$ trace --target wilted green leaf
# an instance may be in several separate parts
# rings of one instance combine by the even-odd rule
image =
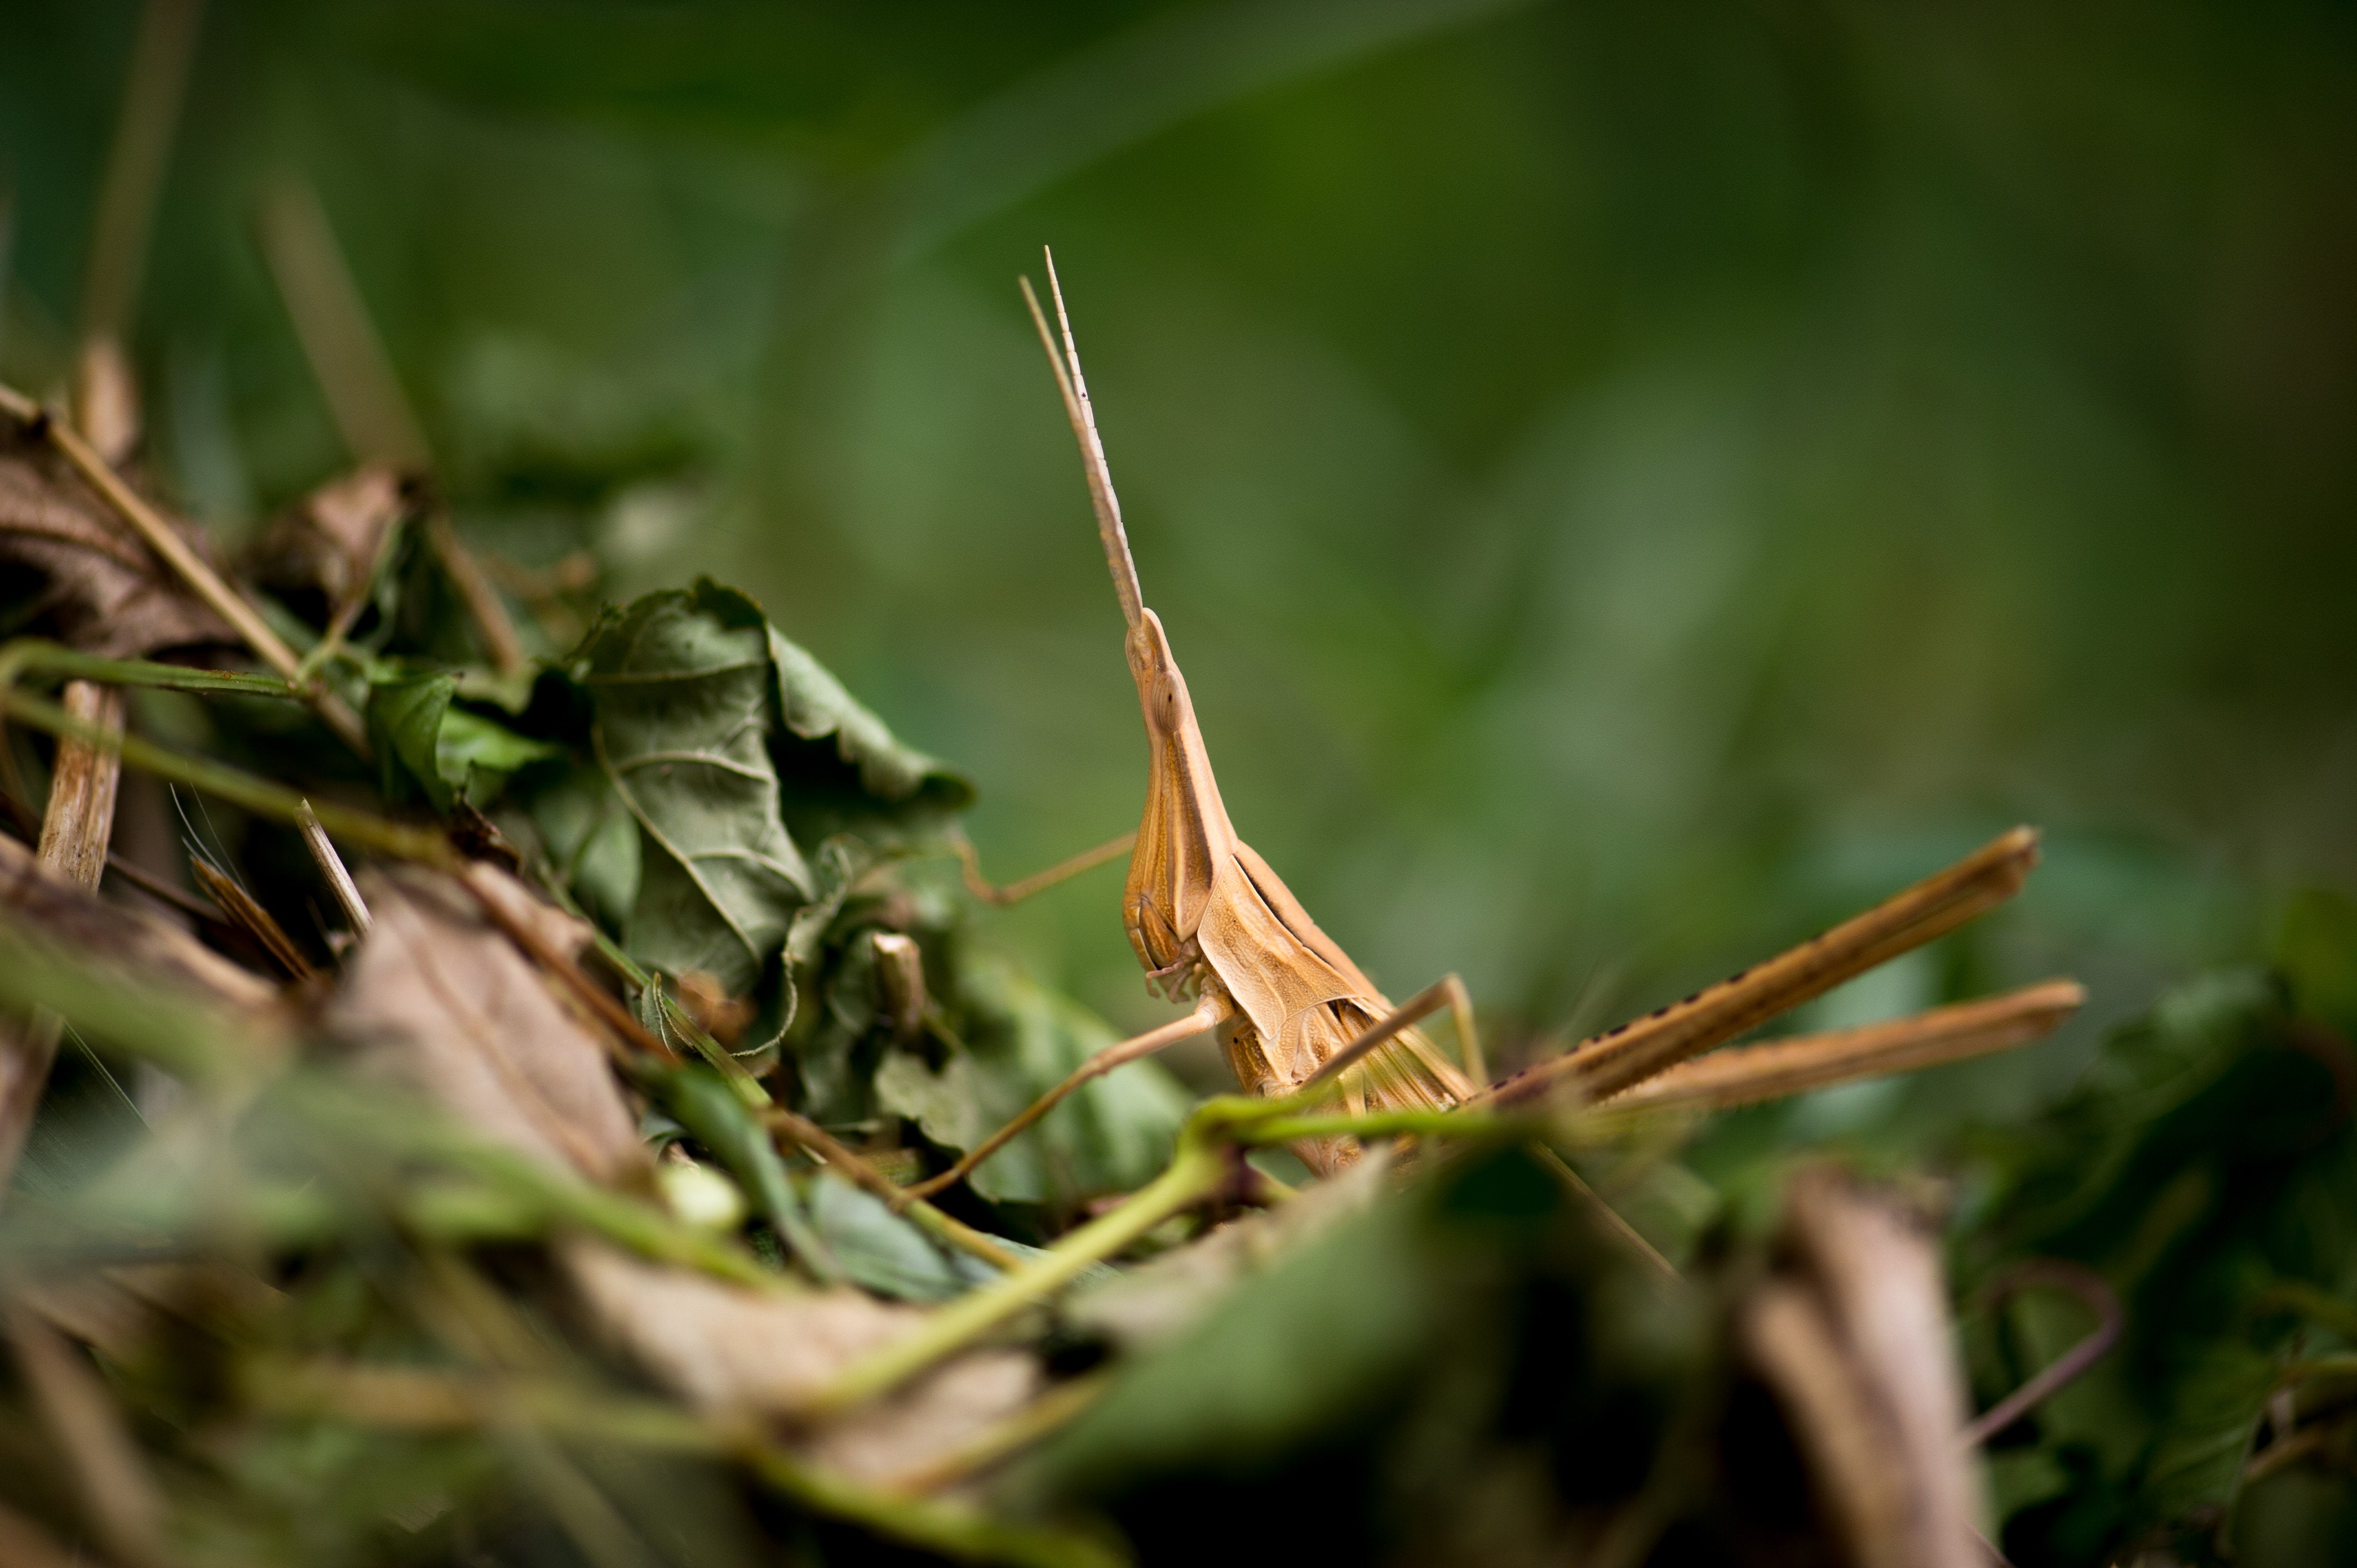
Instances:
[[[814,867],[804,848],[846,830],[878,842],[968,800],[971,790],[958,777],[899,742],[813,658],[778,634],[750,598],[704,579],[691,590],[651,594],[601,621],[583,646],[584,681],[596,703],[595,747],[613,787],[640,826],[643,852],[624,942],[643,964],[676,974],[702,969],[742,993],[782,948],[804,964],[866,858],[856,843],[820,848]]]
[[[636,822],[601,768],[584,767],[568,769],[532,795],[527,809],[550,858],[553,871],[583,908],[611,931],[622,930],[635,902],[640,879],[640,837]]]
[[[460,797],[479,807],[489,804],[512,773],[531,763],[558,755],[559,747],[517,735],[491,720],[451,704],[460,681],[454,671],[395,666],[371,680],[366,717],[379,751],[383,789],[390,800],[403,799],[413,787],[423,792],[437,811],[447,812]]]
[[[993,1271],[974,1258],[943,1249],[876,1197],[843,1180],[819,1173],[802,1184],[819,1233],[847,1277],[873,1291],[911,1301],[942,1301],[995,1276]]]
[[[769,753],[772,680],[766,623],[749,599],[704,580],[692,591],[651,594],[600,622],[585,644],[585,683],[595,697],[597,754],[641,832],[640,876],[623,940],[640,962],[670,972],[709,972],[734,993],[748,990],[783,942],[789,920],[813,892],[810,870],[780,819],[777,776]]]

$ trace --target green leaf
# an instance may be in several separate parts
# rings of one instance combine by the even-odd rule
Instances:
[[[527,808],[556,873],[578,903],[610,932],[623,929],[636,899],[640,872],[640,839],[636,822],[601,768],[583,767],[563,771],[531,796]]]
[[[856,873],[873,861],[870,852],[971,800],[965,780],[900,742],[813,658],[778,633],[751,598],[704,578],[691,590],[651,594],[600,621],[582,647],[583,682],[595,702],[594,744],[609,780],[640,829],[640,868],[623,940],[642,964],[673,973],[705,970],[733,993],[749,991],[780,949],[805,966]],[[859,840],[820,848],[815,866],[802,847],[847,831]]]
[[[857,1283],[879,1293],[912,1301],[943,1301],[996,1275],[977,1259],[942,1248],[875,1196],[831,1176],[819,1173],[802,1184],[818,1232],[845,1273]]]
[[[403,800],[414,785],[439,812],[447,813],[457,798],[481,807],[496,797],[508,778],[523,766],[561,754],[557,746],[519,736],[494,722],[451,703],[461,678],[453,671],[392,664],[371,675],[366,716],[380,756],[383,791],[389,800]]]
[[[1027,1468],[1026,1481],[1053,1496],[1102,1494],[1131,1477],[1197,1466],[1242,1471],[1276,1461],[1290,1446],[1345,1420],[1415,1359],[1439,1311],[1441,1262],[1409,1201],[1395,1199],[1341,1222],[1290,1253],[1267,1272],[1243,1280],[1204,1320],[1129,1367],[1094,1405],[1045,1444]]]
[[[691,1064],[648,1076],[664,1108],[732,1174],[753,1199],[759,1212],[823,1283],[835,1283],[843,1273],[812,1222],[772,1141],[737,1093],[711,1069]]]
[[[781,720],[789,733],[805,742],[834,740],[834,756],[856,770],[858,786],[871,808],[899,809],[901,814],[958,811],[972,802],[972,783],[928,756],[900,743],[878,717],[850,696],[838,680],[811,655],[770,628],[769,642]],[[799,777],[791,781],[817,795],[820,780]]]
[[[780,819],[779,784],[767,745],[773,699],[767,624],[751,600],[705,580],[691,591],[651,594],[599,622],[585,643],[586,684],[595,702],[594,744],[608,778],[640,827],[640,876],[623,940],[640,963],[673,973],[709,972],[733,994],[749,990],[784,940],[791,917],[813,894],[811,871]]]

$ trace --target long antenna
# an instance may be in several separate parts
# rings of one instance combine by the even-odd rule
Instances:
[[[1141,622],[1144,610],[1141,589],[1122,519],[1053,263],[1051,251],[1047,252],[1047,267],[1064,340],[1060,350],[1028,277],[1019,280],[1021,290],[1049,357],[1080,448],[1103,544],[1125,622],[1134,628]]]

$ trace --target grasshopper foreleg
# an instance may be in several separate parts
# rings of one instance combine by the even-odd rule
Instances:
[[[1128,1063],[1157,1052],[1216,1026],[1226,1014],[1217,998],[1207,996],[1188,1015],[1096,1053],[1055,1087],[942,1173],[901,1189],[900,1200],[926,1197],[955,1185],[1086,1083]]]
[[[1011,907],[1071,878],[1131,853],[1137,836],[1134,831],[1073,855],[1041,871],[1003,886],[992,884],[984,876],[974,846],[961,832],[952,842],[962,865],[964,885],[972,897],[997,908]]]

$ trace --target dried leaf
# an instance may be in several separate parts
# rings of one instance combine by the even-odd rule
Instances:
[[[919,1309],[885,1304],[853,1290],[786,1294],[729,1286],[703,1277],[640,1262],[608,1249],[577,1244],[564,1251],[567,1271],[607,1341],[699,1408],[716,1414],[788,1415],[852,1360],[911,1330],[924,1316]],[[831,1423],[806,1439],[810,1457],[856,1479],[880,1479],[911,1470],[955,1451],[976,1433],[1018,1410],[1039,1388],[1042,1372],[1033,1357],[1006,1349],[971,1351],[898,1392]]]
[[[0,571],[34,580],[11,585],[8,598],[33,606],[10,631],[42,630],[72,647],[115,658],[143,657],[162,650],[236,642],[235,636],[178,582],[84,482],[70,472],[45,442],[14,432],[0,435]],[[200,553],[206,548],[202,536],[182,525],[181,531]]]
[[[1976,1568],[1984,1556],[1971,1528],[1978,1510],[1973,1477],[1955,1440],[1967,1414],[1943,1273],[1932,1240],[1892,1206],[1861,1194],[1835,1172],[1820,1168],[1795,1176],[1787,1200],[1786,1247],[1797,1267],[1763,1285],[1743,1313],[1745,1348],[1781,1399],[1811,1466],[1819,1497],[1861,1568]]]
[[[146,985],[179,988],[216,1004],[259,1018],[274,1008],[278,993],[272,983],[207,948],[178,926],[142,909],[112,903],[42,871],[27,845],[0,835],[0,899],[27,928],[69,944]]]
[[[250,553],[255,578],[279,592],[313,591],[322,596],[329,614],[366,589],[389,532],[411,506],[401,477],[390,467],[371,463],[322,486],[274,519]]]
[[[469,1126],[500,1142],[608,1183],[643,1170],[646,1161],[633,1122],[593,1032],[509,940],[485,920],[472,898],[444,877],[406,869],[364,876],[364,896],[375,920],[349,963],[346,980],[328,1012],[328,1028],[365,1066],[411,1084]],[[563,922],[559,950],[576,950],[587,939],[587,929],[534,900],[512,881],[479,865],[471,874],[546,923]]]
[[[856,769],[860,788],[876,801],[890,807],[923,806],[937,811],[954,811],[972,802],[972,784],[936,760],[899,742],[880,718],[856,700],[817,660],[770,627],[767,631],[780,710],[786,729],[804,741],[834,740],[836,757]]]

